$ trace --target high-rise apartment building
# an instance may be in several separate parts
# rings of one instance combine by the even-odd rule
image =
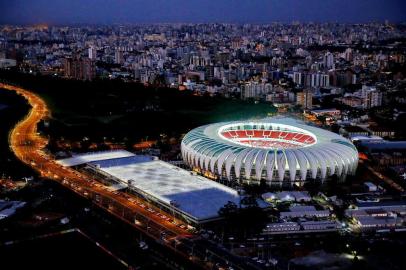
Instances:
[[[296,103],[301,106],[305,109],[312,109],[312,99],[313,95],[311,91],[309,90],[305,90],[305,91],[297,93],[296,98]]]
[[[379,106],[382,106],[382,92],[378,91],[375,87],[369,87],[364,85],[360,91],[360,95],[362,100],[362,106],[364,109],[368,109]]]
[[[90,46],[92,47],[89,47],[88,52],[88,58],[92,60],[96,60],[97,56],[97,51],[95,47],[94,46]]]
[[[328,52],[324,55],[323,59],[324,65],[327,69],[331,69],[334,68],[334,56],[331,52]]]
[[[64,63],[64,71],[65,77],[80,80],[92,80],[96,77],[95,63],[94,61],[88,58],[83,58],[76,56],[72,58],[65,58]]]
[[[294,72],[293,77],[293,82],[296,84],[300,85],[314,88],[318,88],[321,87],[326,88],[330,87],[330,79],[328,74],[320,73],[321,72],[313,73],[308,73]]]
[[[120,64],[121,66],[124,62],[123,51],[119,49],[116,49],[115,53],[115,57],[114,60],[115,64]]]
[[[269,83],[264,83],[251,81],[241,86],[241,93],[242,99],[254,98],[255,99],[265,99],[265,95],[271,92],[272,90],[272,85]]]

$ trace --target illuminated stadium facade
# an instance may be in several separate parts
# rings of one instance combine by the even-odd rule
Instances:
[[[330,176],[335,175],[342,179],[347,175],[355,172],[358,162],[358,152],[351,142],[339,135],[316,127],[306,125],[301,122],[288,118],[269,118],[264,120],[254,121],[226,122],[207,125],[194,129],[185,135],[181,145],[183,159],[192,169],[212,178],[225,179],[242,183],[259,183],[264,180],[268,185],[279,184],[290,184],[303,182],[309,179],[317,179],[323,181]]]

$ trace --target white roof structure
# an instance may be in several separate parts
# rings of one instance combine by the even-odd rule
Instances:
[[[365,227],[377,227],[384,226],[382,227],[391,226],[395,226],[397,223],[397,218],[395,217],[384,217],[364,216],[359,216],[361,217],[357,217],[357,221],[360,226]]]
[[[292,212],[300,212],[313,211],[317,211],[315,207],[316,206],[310,205],[294,205],[290,206],[289,210]]]
[[[84,164],[95,161],[110,159],[120,158],[134,156],[134,154],[128,151],[124,150],[114,150],[112,151],[104,151],[96,152],[81,154],[74,154],[73,157],[69,158],[61,159],[57,161],[61,165],[69,167]]]
[[[130,180],[132,180],[131,184],[134,188],[155,199],[168,205],[174,205],[177,209],[186,214],[199,221],[211,219],[218,217],[218,210],[229,201],[239,204],[239,195],[236,191],[223,185],[192,173],[165,162],[159,160],[155,160],[147,156],[134,156],[132,157],[92,162],[100,170],[126,183]]]
[[[357,141],[383,141],[383,138],[378,136],[370,135],[372,136],[358,135],[354,135],[349,137],[352,142]]]
[[[18,201],[10,201],[0,200],[0,219],[6,218],[14,214],[17,210],[17,209],[22,207],[26,205],[26,202]]]
[[[323,180],[332,175],[342,176],[355,173],[358,162],[358,153],[355,147],[350,141],[335,133],[315,127],[306,125],[299,121],[289,118],[268,118],[261,120],[217,123],[196,128],[186,134],[181,145],[183,160],[193,168],[203,172],[207,172],[220,178],[248,183],[258,183],[264,180],[267,184],[278,183],[288,183],[292,184],[297,181],[304,181],[310,178]]]
[[[308,216],[324,217],[328,217],[330,214],[329,210],[316,210],[315,206],[310,206],[296,205],[290,207],[289,212],[280,212],[280,217],[283,218],[303,217]]]
[[[311,197],[307,191],[280,191],[282,192],[271,193],[273,192],[268,192],[261,195],[264,200],[268,200],[293,201],[311,201]]]

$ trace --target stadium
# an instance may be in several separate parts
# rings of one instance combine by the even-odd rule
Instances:
[[[290,185],[312,179],[323,181],[336,174],[341,180],[350,174],[354,174],[358,163],[358,153],[354,145],[348,140],[337,134],[315,127],[306,125],[299,121],[289,118],[268,118],[263,120],[253,121],[227,122],[212,124],[196,128],[187,133],[182,141],[181,148],[183,159],[192,169],[214,179],[233,181],[250,184],[264,182],[269,185]]]

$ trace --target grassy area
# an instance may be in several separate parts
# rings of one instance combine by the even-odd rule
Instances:
[[[225,121],[230,121],[246,119],[257,119],[266,117],[270,113],[276,113],[275,107],[269,104],[265,103],[260,103],[256,104],[232,100],[216,103],[213,107],[208,109],[208,111],[180,110],[180,114],[191,115],[194,117],[199,118],[204,122],[210,123],[214,122]]]
[[[179,91],[175,89],[146,87],[140,84],[109,80],[102,80],[91,82],[84,82],[39,76],[34,76],[10,72],[0,71],[0,77],[36,92],[43,97],[51,109],[53,118],[50,123],[49,127],[46,131],[53,137],[60,137],[76,139],[87,137],[96,140],[104,137],[125,138],[135,141],[148,136],[150,139],[157,138],[163,133],[173,136],[178,136],[198,126],[214,122],[258,118],[266,117],[270,113],[275,113],[276,109],[270,103],[255,103],[251,101],[246,101],[227,99],[221,97],[197,96],[189,91]]]

